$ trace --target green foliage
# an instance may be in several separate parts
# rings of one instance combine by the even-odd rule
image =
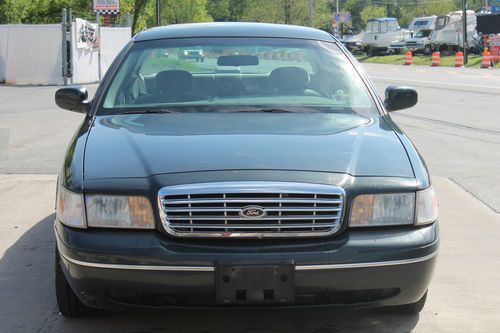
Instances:
[[[309,23],[309,0],[161,0],[162,6],[162,24],[213,21],[243,21],[266,22],[306,25]],[[461,0],[339,0],[341,12],[351,13],[352,22],[346,25],[364,30],[366,21],[370,18],[388,16],[397,17],[401,26],[408,25],[414,17],[434,14],[438,15],[461,9]],[[0,0],[0,23],[60,23],[61,8],[73,9],[73,17],[79,17],[89,20],[93,20],[95,16],[92,10],[92,0]],[[121,13],[120,18],[121,22],[125,22],[126,12],[131,15],[134,33],[146,28],[156,25],[156,0],[120,0]],[[314,27],[330,31],[332,16],[335,10],[335,0],[314,0]],[[468,0],[468,9],[478,10],[484,6],[484,0]]]
[[[384,17],[388,16],[386,8],[381,6],[369,5],[371,6],[367,6],[361,10],[360,14],[361,22],[362,26],[365,27],[367,20],[373,18]]]
[[[200,22],[207,22],[212,21],[212,17],[207,13],[207,0],[162,0],[162,8],[164,9],[162,12],[162,25],[179,23]]]

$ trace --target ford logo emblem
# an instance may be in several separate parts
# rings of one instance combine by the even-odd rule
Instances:
[[[263,207],[257,206],[247,206],[242,208],[240,212],[240,216],[244,218],[261,218],[265,216],[266,212]]]

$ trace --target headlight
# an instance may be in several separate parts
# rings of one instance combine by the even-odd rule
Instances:
[[[360,195],[356,197],[352,206],[349,224],[352,227],[375,226],[404,225],[409,225],[414,224],[415,218],[415,193],[396,193],[394,194],[380,194]]]
[[[59,184],[57,193],[56,214],[57,219],[64,224],[73,227],[82,228],[86,228],[83,205],[82,195],[78,193],[74,193],[69,191]]]
[[[371,195],[360,195],[355,198],[352,206],[349,224],[352,227],[375,226],[406,225],[423,225],[431,223],[437,220],[438,216],[438,205],[434,189],[431,185],[428,189],[414,193],[377,194]]]
[[[418,225],[422,225],[426,224],[431,223],[437,220],[438,216],[438,203],[436,195],[433,187],[432,186],[427,189],[422,191],[417,192],[417,200],[416,223]]]
[[[150,202],[147,198],[138,196],[119,196],[97,195],[86,195],[85,198],[87,217],[87,222],[89,227],[122,228],[147,229],[155,229],[155,224],[152,209]]]

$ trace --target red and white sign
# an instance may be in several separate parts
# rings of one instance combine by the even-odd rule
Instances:
[[[93,0],[93,6],[94,12],[101,14],[116,14],[119,12],[120,6],[120,0]]]
[[[497,36],[491,36],[490,39],[490,53],[493,61],[500,61],[500,35],[495,35]]]

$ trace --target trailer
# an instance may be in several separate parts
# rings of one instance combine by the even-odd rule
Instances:
[[[408,29],[412,30],[412,37],[406,40],[405,46],[407,50],[416,53],[421,52],[425,54],[431,54],[431,33],[435,28],[435,24],[437,17],[436,15],[429,16],[414,18],[410,24]]]

